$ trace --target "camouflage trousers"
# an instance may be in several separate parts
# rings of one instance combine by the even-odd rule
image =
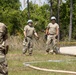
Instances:
[[[28,37],[25,39],[24,37],[23,44],[23,54],[25,54],[28,50],[29,55],[31,55],[33,50],[33,47],[32,38]]]
[[[6,57],[4,57],[0,55],[0,75],[8,75],[8,67],[7,62],[5,58]]]
[[[57,38],[56,40],[55,35],[48,35],[47,38],[46,47],[46,51],[48,54],[50,50],[54,50],[52,51],[56,53],[57,51]]]

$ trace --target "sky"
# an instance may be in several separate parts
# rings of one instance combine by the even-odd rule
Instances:
[[[39,5],[43,5],[43,4],[48,2],[45,0],[30,0],[28,1],[33,1],[33,3],[35,3]],[[20,0],[20,1],[22,5],[21,10],[25,10],[23,9],[27,6],[27,0],[25,0],[25,7],[24,6],[24,0]]]
[[[44,3],[47,3],[47,0],[29,0],[29,1],[33,1],[33,3],[39,4],[38,5],[43,5]],[[22,6],[21,6],[21,10],[24,10],[27,5],[27,0],[25,0],[25,3],[24,3],[24,0],[20,0]],[[62,0],[64,3],[66,3],[66,0]],[[25,4],[25,5],[24,5]]]

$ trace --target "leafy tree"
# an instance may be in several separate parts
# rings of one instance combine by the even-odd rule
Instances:
[[[50,5],[46,4],[42,6],[38,6],[37,4],[33,4],[31,1],[29,5],[31,6],[29,6],[30,14],[30,20],[31,18],[34,22],[34,26],[35,26],[37,31],[45,29],[45,28],[48,23],[50,14],[49,10],[49,6]],[[26,22],[27,24],[27,18],[28,20],[27,16],[28,18],[27,12],[27,8],[21,13],[23,13],[22,16],[24,14]]]
[[[70,28],[72,28],[72,34],[71,32],[72,36],[71,38],[73,39],[76,39],[76,28],[75,30],[76,26],[75,23],[76,25],[76,16],[75,18],[76,14],[75,12],[76,10],[76,1],[73,0],[73,18],[70,18],[70,0],[67,0],[67,2],[62,4],[60,8],[60,24],[61,22],[60,26],[61,34],[64,34],[60,36],[62,37],[60,38],[63,38],[69,36],[69,31],[70,19],[72,19],[72,25],[74,25]]]
[[[22,12],[20,9],[20,4],[19,0],[0,0],[0,21],[6,24],[8,28],[9,33],[12,34],[18,34],[22,33],[24,27],[27,23],[28,17],[28,10],[27,6]],[[37,31],[41,31],[44,30],[50,21],[50,16],[54,16],[53,15],[57,17],[57,9],[58,11],[57,3],[59,2],[56,2],[61,0],[47,0],[49,1],[47,2],[51,1],[50,2],[52,1],[52,12],[50,15],[50,10],[51,8],[48,2],[48,4],[41,5],[43,6],[38,6],[38,4],[33,4],[31,1],[29,4],[30,20],[31,18],[34,22],[34,25]],[[68,1],[66,3],[62,3],[62,1],[59,7],[59,12],[58,10],[59,14],[59,18],[60,32],[60,38],[61,40],[65,40],[66,37],[69,37],[69,31],[70,15],[70,0],[66,0]],[[76,12],[75,14],[76,10],[76,0],[73,0],[73,17],[72,22],[73,20],[72,26],[73,24],[72,29],[72,38],[75,39],[76,39],[76,28],[75,30],[76,26]]]
[[[72,34],[71,37],[71,38],[76,39],[76,28],[75,30],[76,24],[75,26],[76,18],[75,20],[76,12],[75,14],[76,8],[76,1],[74,0],[72,0],[73,2],[73,18],[70,18],[70,2],[71,0],[66,0],[66,3],[60,2],[60,6],[59,11],[60,9],[59,14],[59,18],[60,32],[60,39],[64,40],[67,36],[69,39],[69,31],[73,33],[70,34]],[[49,0],[47,1],[52,1],[52,13],[55,14],[53,15],[57,17],[57,11],[56,13],[57,9],[58,9],[56,5],[57,5],[57,1],[60,1],[58,0]],[[69,21],[72,20],[73,21],[72,25],[74,26],[70,26],[70,29],[72,30],[69,30],[69,26],[71,22]],[[57,18],[57,20],[58,20],[58,19]]]
[[[72,33],[72,38],[75,39],[76,39],[76,0],[73,0],[73,20]]]
[[[18,29],[18,27],[16,27],[20,25],[19,21],[20,13],[20,4],[19,0],[0,0],[0,21],[4,23],[8,26],[8,30],[10,34],[15,34]]]

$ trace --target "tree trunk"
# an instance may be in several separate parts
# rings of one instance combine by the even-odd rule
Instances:
[[[25,0],[23,0],[23,7],[25,7]]]
[[[52,0],[50,0],[50,19],[52,15]]]
[[[28,12],[28,19],[30,19],[30,15],[29,6],[29,0],[27,0],[27,4]]]
[[[57,22],[59,25],[59,12],[60,4],[60,0],[57,0]],[[60,38],[60,32],[58,36],[58,42]]]
[[[72,14],[73,8],[73,2],[74,1],[70,0],[70,20],[69,31],[69,41],[71,41],[72,35],[72,18],[73,12]]]

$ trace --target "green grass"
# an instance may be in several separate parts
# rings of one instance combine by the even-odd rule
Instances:
[[[47,72],[35,70],[25,66],[22,64],[25,62],[40,61],[55,60],[64,60],[71,59],[75,59],[76,57],[65,55],[53,55],[51,54],[45,55],[45,51],[43,50],[36,51],[38,50],[36,50],[34,51],[32,56],[23,55],[21,50],[10,50],[8,54],[7,55],[8,64],[9,68],[8,67],[9,73],[9,75],[72,75],[74,74],[69,74],[57,73]],[[56,70],[54,69],[61,70],[65,70],[76,71],[76,60],[72,60],[74,61],[66,62],[68,61],[62,62],[48,62],[34,63],[30,65],[32,65],[42,68],[52,69]]]

